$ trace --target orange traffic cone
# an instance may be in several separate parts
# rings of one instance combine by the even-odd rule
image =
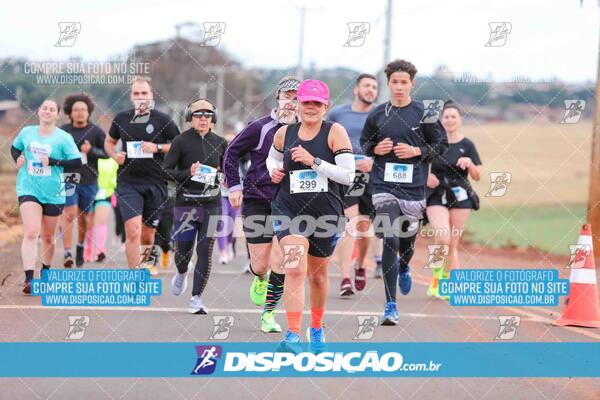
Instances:
[[[598,293],[596,285],[596,276],[594,254],[592,243],[591,228],[590,224],[585,224],[582,227],[578,242],[578,246],[582,246],[578,251],[579,255],[585,257],[584,266],[571,268],[570,281],[570,292],[567,304],[560,319],[554,322],[554,325],[564,326],[569,325],[600,328],[600,310],[598,302]]]

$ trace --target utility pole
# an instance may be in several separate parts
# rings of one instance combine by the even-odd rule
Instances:
[[[598,31],[598,56],[597,73],[595,93],[595,105],[592,136],[592,148],[590,172],[590,179],[588,205],[588,221],[591,225],[593,232],[592,231],[593,244],[596,259],[600,257],[600,28]],[[597,7],[600,20],[600,1]]]
[[[211,85],[211,79],[216,85],[216,95],[215,104],[219,116],[215,128],[215,132],[220,135],[224,135],[225,132],[223,131],[225,119],[224,117],[228,111],[224,109],[225,105],[224,99],[225,81],[225,74],[230,73],[239,73],[239,67],[233,66],[207,66],[203,69],[211,75],[211,76],[207,85]],[[202,90],[202,86],[198,89]]]
[[[218,81],[216,97],[216,106],[218,111],[224,110],[224,92],[225,76],[225,72],[224,68],[220,68],[217,73]],[[224,126],[224,122],[223,118],[217,118],[216,129],[219,135],[224,135],[223,126]]]
[[[301,80],[303,79],[303,63],[304,41],[304,31],[305,21],[306,7],[300,7],[300,33],[299,42],[298,59],[296,71],[296,77]]]
[[[387,78],[384,72],[385,67],[390,60],[391,56],[391,34],[392,12],[392,0],[387,0],[387,4],[385,14],[385,29],[383,47],[383,61],[381,70],[379,74],[378,73],[379,79],[378,85],[379,87],[380,99],[384,101],[389,100],[389,92],[383,89],[387,83]]]

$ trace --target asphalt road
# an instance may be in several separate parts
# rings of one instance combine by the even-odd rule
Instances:
[[[71,378],[49,379],[1,379],[0,399],[217,399],[244,398],[251,399],[363,399],[371,397],[382,399],[600,399],[600,379],[523,379],[489,378],[484,379],[400,378],[350,378],[225,379],[221,378],[141,379],[77,379]],[[169,292],[169,282],[175,267],[160,271],[164,293],[158,298],[153,298],[151,306],[136,308],[42,308],[39,297],[26,297],[20,292],[22,277],[18,245],[12,244],[0,253],[1,279],[11,272],[0,289],[0,341],[64,342],[69,329],[68,316],[89,316],[89,324],[81,341],[108,342],[206,342],[213,333],[213,317],[229,316],[235,319],[228,338],[219,342],[236,341],[259,342],[281,340],[281,334],[264,334],[259,331],[260,309],[252,305],[248,294],[251,276],[241,272],[245,259],[242,255],[227,265],[219,265],[215,257],[211,276],[203,300],[209,311],[208,315],[191,315],[186,312],[191,289],[189,284],[186,294],[176,297]],[[377,327],[369,341],[399,342],[497,342],[500,315],[513,315],[522,318],[513,341],[552,342],[600,340],[600,330],[556,327],[549,324],[560,315],[560,307],[453,307],[444,301],[428,298],[425,294],[428,270],[421,268],[426,262],[425,248],[420,244],[412,264],[414,283],[412,292],[407,296],[397,295],[401,321],[397,327]],[[325,319],[327,341],[354,341],[359,329],[358,316],[381,316],[385,304],[382,280],[369,279],[365,291],[348,298],[340,298],[337,294],[340,279],[337,267],[331,266],[330,291]],[[541,268],[558,267],[541,258],[533,261],[487,254],[481,250],[463,255],[464,267],[478,268],[503,266],[513,268]],[[112,247],[107,261],[102,264],[89,264],[84,268],[124,268],[124,253]],[[61,265],[62,252],[57,252],[55,265]],[[277,314],[278,321],[285,325],[284,314]],[[309,315],[305,314],[303,327],[309,323]]]

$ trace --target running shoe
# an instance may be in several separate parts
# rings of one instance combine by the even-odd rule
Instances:
[[[323,327],[319,328],[315,328],[309,327],[306,332],[307,339],[310,344],[310,351],[316,354],[323,352],[326,348],[326,344]]]
[[[357,291],[361,291],[365,289],[367,277],[366,276],[366,269],[363,267],[358,267],[358,265],[355,261],[354,268],[355,272],[354,281],[354,285]]]
[[[76,245],[76,255],[75,264],[77,268],[81,268],[84,264],[84,247],[79,245]]]
[[[450,272],[448,271],[443,271],[440,276],[440,279],[449,279],[450,275]],[[449,300],[450,298],[450,297],[446,295],[444,296],[440,296],[438,291],[438,298],[442,299],[443,300]]]
[[[72,268],[74,264],[74,260],[71,253],[68,251],[66,251],[64,255],[64,267],[67,268]]]
[[[201,314],[203,315],[207,314],[207,313],[203,304],[200,297],[201,296],[195,295],[190,298],[189,305],[189,313],[194,314]]]
[[[268,279],[268,275],[264,276],[264,280],[255,275],[250,289],[250,295],[252,302],[257,306],[261,306],[265,304],[266,299]]]
[[[153,250],[147,247],[142,254],[140,264],[136,268],[143,269],[147,269],[152,277],[158,275],[158,271],[155,264],[156,259],[153,255]]]
[[[171,286],[170,284],[172,294],[176,296],[180,295],[180,294],[186,290],[187,286],[187,271],[186,273],[182,273],[176,272],[173,277],[171,281]]]
[[[387,326],[393,326],[398,324],[398,316],[397,307],[396,303],[392,301],[387,303],[386,304],[383,318],[382,325]]]
[[[442,273],[442,268],[434,268],[433,271],[433,276],[431,281],[427,289],[427,296],[432,297],[439,297],[439,280]]]
[[[403,295],[407,295],[410,291],[412,286],[412,279],[410,273],[410,268],[409,266],[405,272],[400,272],[398,278],[398,283],[400,290]]]
[[[24,294],[30,295],[31,293],[30,282],[28,281],[27,283],[26,281],[22,290]]]
[[[348,278],[344,278],[341,283],[340,290],[340,296],[344,296],[342,297],[353,295],[354,293],[352,289],[352,284],[350,279]]]
[[[265,333],[278,333],[282,331],[281,327],[276,321],[274,317],[274,313],[271,311],[266,311],[262,313],[261,320],[261,331]]]
[[[153,264],[150,264],[147,269],[149,270],[151,276],[157,276],[159,274],[157,266]]]
[[[225,253],[221,253],[219,257],[219,263],[224,265],[228,263],[228,257]]]
[[[291,331],[287,331],[284,337],[283,341],[280,342],[276,349],[277,352],[283,352],[297,354],[303,351],[302,350],[300,339],[300,336],[296,333]]]
[[[383,277],[382,267],[382,263],[381,261],[377,261],[376,264],[376,266],[374,274],[374,278],[377,279],[382,279]]]
[[[100,252],[97,256],[96,262],[103,262],[106,258],[106,254],[104,252]]]
[[[230,242],[230,244],[228,244],[226,250],[225,255],[227,259],[227,262],[232,261],[235,257],[234,248],[233,250],[233,246]]]

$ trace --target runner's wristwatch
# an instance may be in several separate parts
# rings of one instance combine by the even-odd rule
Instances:
[[[321,159],[317,157],[315,157],[313,161],[312,169],[315,170],[321,165]]]
[[[157,151],[160,153],[164,152],[163,151],[163,145],[161,144],[157,144]]]

